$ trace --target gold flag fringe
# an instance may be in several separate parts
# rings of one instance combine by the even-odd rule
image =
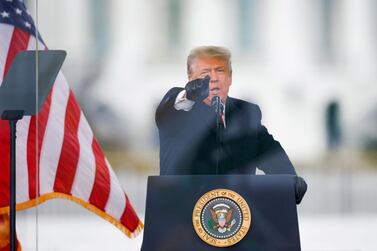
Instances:
[[[141,232],[144,227],[143,223],[139,220],[137,228],[132,232],[123,225],[122,226],[121,222],[105,212],[101,210],[89,203],[81,199],[74,196],[56,192],[44,194],[38,197],[38,204],[41,204],[51,199],[58,198],[69,200],[74,202],[80,205],[93,212],[104,219],[111,223],[119,229],[124,233],[130,238],[134,238]],[[37,199],[33,199],[28,201],[16,204],[16,211],[27,209],[36,206],[37,202]],[[9,213],[9,206],[0,208],[0,214]]]

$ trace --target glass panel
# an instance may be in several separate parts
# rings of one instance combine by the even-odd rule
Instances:
[[[0,106],[5,109],[0,112],[2,119],[0,123],[0,143],[1,203],[1,232],[0,249],[10,250],[9,246],[12,239],[9,235],[9,226],[13,223],[8,221],[6,208],[13,197],[11,191],[15,192],[15,200],[18,212],[11,212],[16,218],[16,236],[25,250],[35,250],[37,237],[36,207],[36,157],[37,133],[35,123],[37,119],[32,115],[36,113],[36,54],[24,52],[35,49],[35,27],[32,16],[34,8],[28,11],[22,1],[0,1],[0,81],[1,85]],[[15,180],[14,189],[10,185],[13,176]],[[35,5],[35,1],[28,1],[28,5]],[[14,121],[9,124],[7,120]],[[14,133],[10,133],[13,127]]]

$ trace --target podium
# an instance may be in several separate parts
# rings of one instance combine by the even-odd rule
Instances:
[[[188,176],[149,176],[148,181],[144,236],[141,251],[190,251],[194,250],[207,251],[229,250],[246,251],[254,250],[259,251],[301,251],[296,202],[296,195],[301,178],[290,175],[200,175]],[[221,212],[226,212],[227,223],[221,222]],[[229,246],[219,246],[221,239],[228,240],[223,242]],[[239,222],[246,220],[245,231]],[[249,211],[244,210],[244,201],[248,205]],[[231,202],[228,207],[223,201],[224,200]],[[235,232],[238,226],[240,232]]]

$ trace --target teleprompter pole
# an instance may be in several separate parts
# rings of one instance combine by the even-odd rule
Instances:
[[[24,111],[18,110],[13,111],[4,111],[2,115],[2,120],[9,120],[10,130],[10,208],[9,212],[10,222],[9,230],[10,236],[10,251],[16,251],[16,127],[18,120],[22,119]]]

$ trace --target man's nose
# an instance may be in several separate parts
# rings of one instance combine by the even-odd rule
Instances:
[[[215,71],[211,71],[209,74],[210,78],[210,82],[217,82],[218,81],[218,77],[216,72]]]

